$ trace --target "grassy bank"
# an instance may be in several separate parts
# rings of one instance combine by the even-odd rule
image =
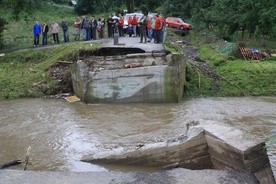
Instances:
[[[12,11],[8,9],[4,10],[1,9],[1,11],[4,11],[5,18],[8,22],[3,34],[4,45],[4,52],[9,50],[13,50],[33,47],[33,26],[36,20],[37,21],[42,24],[44,22],[48,23],[49,26],[54,21],[61,24],[62,17],[66,17],[71,27],[69,30],[70,36],[73,36],[74,30],[73,25],[76,15],[73,8],[61,7],[57,5],[53,5],[46,3],[43,8],[34,10],[31,15],[20,15],[18,19],[14,20],[11,13]],[[53,40],[49,33],[49,43],[52,44]],[[62,40],[62,36],[60,33],[60,40]]]
[[[219,83],[219,90],[216,94],[209,93],[210,95],[217,96],[243,96],[247,95],[262,96],[272,96],[276,95],[276,84],[275,80],[276,76],[276,58],[274,57],[259,61],[254,60],[248,61],[234,57],[234,54],[237,50],[236,43],[232,43],[217,41],[211,43],[207,43],[202,41],[201,37],[194,34],[192,37],[192,42],[197,45],[199,49],[200,59],[205,62],[208,62],[212,68],[216,71],[220,78]],[[252,47],[263,49],[258,45],[252,45]],[[208,79],[207,77],[205,80],[208,85]]]
[[[43,52],[41,49],[33,49],[15,52],[7,54],[3,57],[0,57],[0,98],[5,99],[9,99],[25,97],[37,97],[42,96],[46,94],[50,94],[54,93],[57,83],[52,79],[48,68],[58,61],[72,61],[76,60],[80,52],[87,50],[93,50],[97,48],[97,44],[92,46],[86,43],[76,43],[74,44],[66,44],[51,48],[43,48]]]
[[[184,87],[185,97],[212,96],[246,96],[250,95],[255,96],[276,96],[276,84],[275,80],[276,76],[276,58],[270,58],[260,61],[248,61],[235,57],[234,54],[237,49],[236,43],[229,42],[225,42],[216,38],[212,34],[212,37],[204,34],[192,31],[190,35],[183,38],[170,31],[168,33],[168,38],[165,43],[165,47],[172,52],[181,52],[182,48],[182,43],[178,44],[178,41],[188,41],[197,47],[198,59],[202,64],[207,63],[213,71],[217,73],[219,79],[218,82],[219,89],[216,91],[212,90],[212,77],[208,75],[198,68],[193,66],[192,63],[187,62],[187,72],[185,88]],[[261,45],[249,45],[256,48],[260,48]],[[270,49],[276,49],[273,47]]]

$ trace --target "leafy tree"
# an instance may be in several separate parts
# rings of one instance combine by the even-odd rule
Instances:
[[[88,14],[100,12],[111,12],[109,11],[121,12],[120,7],[122,10],[122,7],[127,7],[129,13],[130,12],[134,12],[136,9],[141,10],[145,13],[150,12],[154,12],[156,8],[162,5],[163,1],[164,0],[159,1],[151,0],[113,0],[114,1],[106,0],[80,0],[76,8],[76,12],[79,14]]]
[[[175,0],[169,1],[171,0],[166,0],[164,3],[164,13],[168,16],[172,16],[186,18],[190,18],[191,16],[191,8],[190,1],[188,0]]]
[[[100,7],[97,5],[99,5],[97,1],[98,0],[79,0],[77,6],[75,8],[76,13],[77,13],[81,15],[90,13],[94,13],[96,11],[96,7]]]
[[[2,34],[5,28],[5,24],[7,23],[4,19],[0,18],[0,49],[3,47]]]
[[[178,16],[184,18],[191,17],[195,26],[201,26],[200,29],[204,28],[211,29],[217,31],[221,35],[232,35],[241,30],[243,36],[246,32],[250,36],[257,35],[261,35],[266,36],[275,37],[276,25],[276,14],[273,12],[276,12],[276,5],[274,0],[165,0],[164,5],[165,14],[171,16]]]
[[[118,9],[122,6],[122,5],[126,3],[126,0],[112,0],[114,1],[106,0],[79,0],[77,5],[75,8],[76,13],[80,15],[87,14],[93,14],[101,12],[108,12],[113,11],[120,12],[123,11]]]

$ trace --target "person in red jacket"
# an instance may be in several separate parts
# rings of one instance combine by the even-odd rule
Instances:
[[[156,15],[155,29],[156,33],[156,43],[161,43],[162,28],[162,19],[158,16],[160,15]]]
[[[147,23],[147,30],[148,38],[148,42],[152,42],[151,41],[153,37],[152,21],[152,18],[150,18]]]
[[[132,23],[133,27],[134,36],[136,37],[137,35],[137,29],[138,21],[138,17],[135,15],[134,15]]]
[[[123,36],[124,38],[124,33],[123,29],[124,23],[124,18],[120,13],[119,16],[119,36]]]
[[[133,20],[131,16],[130,16],[128,20],[128,29],[129,37],[131,37],[133,32],[133,28],[132,24]]]

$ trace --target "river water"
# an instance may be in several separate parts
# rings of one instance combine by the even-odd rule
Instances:
[[[19,158],[24,160],[27,148],[31,145],[30,154],[30,164],[27,169],[34,170],[61,171],[73,171],[77,172],[94,171],[106,171],[110,169],[105,167],[82,162],[79,160],[84,156],[99,152],[116,148],[123,148],[135,146],[139,144],[150,143],[164,140],[179,136],[186,131],[185,123],[198,120],[211,120],[216,121],[220,124],[230,125],[263,139],[267,137],[271,130],[276,129],[276,97],[240,97],[236,98],[200,98],[187,100],[177,104],[97,104],[89,105],[81,103],[70,103],[62,99],[22,99],[16,100],[0,101],[0,164]],[[269,155],[275,174],[276,168],[276,145],[269,150]],[[22,169],[22,166],[18,166],[13,169]]]

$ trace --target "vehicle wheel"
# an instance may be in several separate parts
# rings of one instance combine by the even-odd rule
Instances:
[[[182,26],[179,27],[181,28],[179,29],[184,30],[184,27]]]

